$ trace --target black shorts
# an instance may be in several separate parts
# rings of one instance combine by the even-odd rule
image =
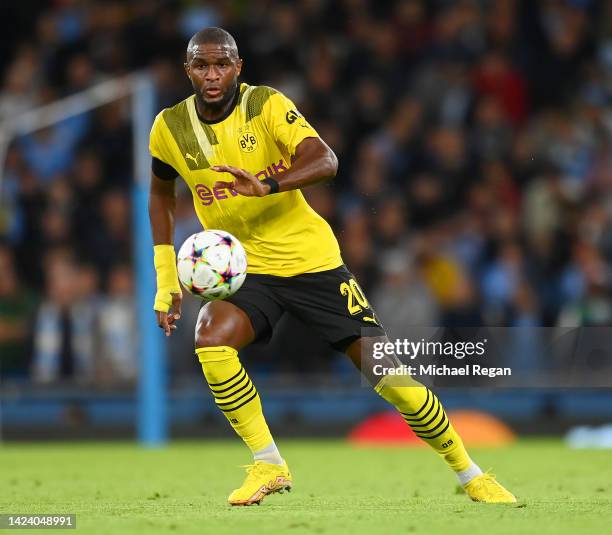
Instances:
[[[363,336],[381,336],[385,334],[379,320],[353,276],[344,265],[331,270],[288,277],[254,274],[248,274],[242,287],[232,296],[225,300],[243,310],[249,317],[255,332],[255,339],[260,340],[270,336],[275,325],[286,310],[311,327],[327,342],[338,350],[343,351],[355,340]]]

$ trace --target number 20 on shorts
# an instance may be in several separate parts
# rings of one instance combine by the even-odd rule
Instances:
[[[355,315],[361,312],[365,309],[369,308],[369,304],[362,290],[355,279],[351,279],[347,282],[342,282],[339,287],[340,294],[347,297],[347,307],[350,314]]]

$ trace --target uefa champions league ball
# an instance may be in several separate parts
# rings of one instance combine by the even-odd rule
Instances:
[[[177,269],[180,282],[188,292],[207,301],[227,298],[236,292],[241,286],[245,280],[247,268],[247,256],[241,243],[230,233],[220,230],[205,230],[189,237],[180,248],[177,258]]]

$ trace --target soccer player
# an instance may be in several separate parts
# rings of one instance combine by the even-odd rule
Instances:
[[[204,228],[224,229],[239,238],[248,254],[248,275],[242,287],[229,299],[209,302],[201,308],[195,332],[195,351],[217,406],[254,455],[243,485],[231,493],[228,500],[231,505],[259,504],[266,495],[292,488],[292,476],[274,441],[265,420],[259,395],[238,357],[238,351],[255,340],[268,336],[283,312],[287,310],[314,328],[327,342],[348,355],[382,397],[396,407],[417,435],[436,451],[455,473],[471,500],[494,503],[516,502],[515,497],[471,460],[436,395],[419,383],[408,386],[373,376],[368,361],[373,342],[387,341],[384,330],[353,275],[343,265],[338,244],[329,226],[307,203],[299,189],[335,177],[338,158],[285,95],[269,87],[238,83],[242,65],[234,38],[221,28],[210,27],[196,33],[189,42],[184,67],[195,94],[157,115],[151,133],[152,172],[149,207],[154,244],[154,261],[157,274],[157,290],[154,307],[159,325],[169,337],[181,316],[181,291],[178,281],[173,242],[176,176],[181,176],[192,191],[195,211]]]

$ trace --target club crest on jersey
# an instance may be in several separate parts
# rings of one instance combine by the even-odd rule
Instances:
[[[255,135],[251,132],[247,132],[241,133],[238,138],[238,142],[240,147],[242,151],[246,153],[250,153],[254,151],[257,147],[257,139]]]

